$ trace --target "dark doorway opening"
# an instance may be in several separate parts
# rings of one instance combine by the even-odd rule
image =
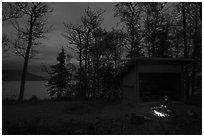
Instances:
[[[181,74],[179,73],[162,73],[156,72],[158,73],[152,72],[143,73],[139,73],[139,77],[140,97],[141,97],[143,101],[154,101],[162,100],[166,94],[172,100],[177,100],[175,101],[181,100]]]

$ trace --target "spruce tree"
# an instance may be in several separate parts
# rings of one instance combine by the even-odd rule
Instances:
[[[60,52],[57,58],[58,64],[50,66],[51,70],[51,72],[47,73],[51,76],[47,84],[48,87],[51,87],[48,89],[48,93],[50,97],[51,96],[57,95],[58,100],[59,99],[66,95],[69,91],[71,86],[71,74],[69,69],[67,68],[66,67],[65,61],[66,59],[66,54],[63,47],[62,46],[61,54]]]

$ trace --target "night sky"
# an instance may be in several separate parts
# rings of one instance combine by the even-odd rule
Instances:
[[[116,3],[107,2],[100,3],[102,2],[87,3],[83,2],[79,2],[73,3],[69,2],[65,3],[64,2],[62,3],[48,3],[48,5],[52,8],[54,8],[53,12],[48,15],[48,26],[53,25],[54,30],[46,34],[47,38],[48,39],[41,40],[42,44],[34,48],[36,50],[40,53],[36,54],[35,58],[30,60],[29,64],[28,71],[38,75],[46,75],[45,73],[41,71],[41,66],[42,62],[44,64],[51,65],[56,63],[56,58],[61,49],[62,46],[64,46],[66,51],[66,53],[71,54],[73,58],[72,61],[73,64],[78,65],[77,58],[77,54],[73,51],[71,49],[65,48],[68,44],[67,40],[61,35],[64,31],[64,27],[63,23],[66,22],[66,23],[73,22],[71,23],[76,24],[80,23],[80,19],[83,14],[84,16],[84,9],[89,5],[91,9],[92,9],[96,10],[101,8],[102,9],[107,11],[102,16],[104,20],[103,19],[102,27],[107,29],[108,30],[112,28],[110,27],[115,27],[117,23],[119,20],[118,18],[114,18],[114,8]],[[2,69],[13,69],[22,70],[23,60],[23,58],[14,54],[10,53],[9,56],[3,57],[2,60]],[[11,39],[12,37],[12,33],[14,33],[14,30],[10,22],[11,21],[6,21],[2,23],[2,26],[3,34],[7,34]]]

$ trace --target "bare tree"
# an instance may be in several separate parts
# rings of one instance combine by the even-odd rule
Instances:
[[[195,80],[196,82],[195,75],[196,71],[201,71],[202,50],[202,37],[201,39],[202,34],[201,29],[197,29],[200,27],[202,27],[202,21],[201,14],[200,9],[201,11],[201,7],[200,3],[192,2],[189,3],[185,2],[180,2],[182,3],[177,3],[176,8],[176,9],[178,13],[178,19],[177,21],[179,25],[180,23],[179,27],[182,28],[176,33],[181,35],[181,40],[180,44],[182,45],[182,56],[186,58],[193,58],[194,60],[192,63],[185,67],[186,95],[187,95],[186,98],[188,100],[190,94],[189,93],[190,85],[192,90],[192,96],[195,89]],[[190,84],[191,82],[191,86]]]
[[[194,8],[194,29],[193,44],[193,59],[194,59],[192,71],[192,87],[193,95],[196,90],[195,82],[196,68],[201,67],[203,67],[200,64],[202,56],[202,51],[200,56],[199,50],[203,50],[201,49],[202,41],[201,43],[202,37],[201,39],[202,35],[200,31],[199,33],[198,26],[203,23],[199,23],[199,20],[200,19],[200,21],[203,21],[199,17],[199,10],[198,6],[199,8],[199,4],[197,1],[196,4],[195,2],[193,6]]]
[[[187,44],[186,30],[186,16],[185,7],[185,3],[182,2],[182,10],[183,24],[183,34],[184,48],[184,57],[187,58],[188,57]]]
[[[145,36],[145,40],[147,41],[148,49],[148,55],[149,57],[154,56],[156,56],[156,49],[158,49],[157,46],[156,42],[157,40],[159,27],[160,28],[163,30],[165,29],[160,27],[167,27],[169,25],[164,25],[164,21],[165,17],[164,18],[164,13],[166,9],[166,7],[165,9],[166,3],[150,2],[148,3],[144,3],[143,5],[145,8],[146,16],[144,21],[145,31],[146,31]]]
[[[14,9],[13,10],[18,12],[22,14],[24,19],[26,20],[26,24],[20,25],[19,21],[15,19],[15,22],[11,22],[16,31],[16,35],[17,37],[14,41],[14,48],[16,53],[20,55],[24,58],[23,73],[22,71],[19,99],[18,98],[19,103],[23,101],[25,82],[28,64],[28,60],[33,56],[33,49],[32,51],[33,46],[39,45],[40,44],[38,40],[46,37],[45,36],[44,34],[48,32],[50,30],[47,26],[47,21],[46,14],[52,11],[53,10],[49,8],[47,4],[39,2],[26,3],[24,2],[18,2],[14,4],[16,8]]]
[[[22,14],[18,11],[20,10],[16,10],[19,8],[15,6],[18,6],[14,3],[8,2],[3,2],[2,5],[2,21],[11,20],[9,19],[18,18],[22,16]]]
[[[69,44],[71,44],[76,45],[76,49],[74,49],[69,46],[66,46],[69,48],[74,51],[78,54],[79,54],[79,86],[80,84],[79,91],[81,95],[82,91],[82,70],[83,72],[82,67],[82,57],[83,45],[82,41],[83,43],[83,33],[82,26],[80,25],[75,26],[71,23],[67,24],[66,23],[64,24],[65,28],[65,33],[62,35],[68,40]]]
[[[82,76],[81,75],[82,71],[84,72],[84,79],[85,79],[83,83],[85,85],[84,88],[84,95],[87,90],[88,84],[88,76],[91,68],[89,67],[92,65],[96,65],[94,66],[96,69],[96,73],[93,74],[98,76],[96,79],[98,87],[97,85],[97,92],[99,89],[99,74],[98,68],[99,64],[99,60],[98,41],[98,33],[101,28],[100,27],[102,21],[102,17],[100,16],[106,11],[104,11],[100,9],[95,11],[90,9],[90,7],[89,6],[86,10],[85,8],[85,15],[81,17],[81,24],[79,25],[74,26],[73,24],[65,24],[65,38],[68,40],[69,44],[73,44],[77,46],[77,50],[73,49],[74,48],[68,47],[74,50],[78,53],[79,53],[79,59],[80,67],[81,69],[79,70],[80,78],[80,80]],[[94,59],[96,59],[97,60],[95,64],[91,64]],[[83,71],[82,68],[82,63],[84,60],[84,64]],[[93,52],[91,52],[91,49],[94,49]],[[94,57],[90,57],[93,55],[94,55]],[[91,53],[96,52],[93,54]]]
[[[85,40],[85,73],[87,73],[88,65],[89,61],[87,60],[89,60],[88,53],[91,43],[92,44],[96,42],[94,37],[95,37],[94,35],[96,31],[100,26],[102,21],[102,17],[100,16],[106,11],[104,11],[100,9],[96,11],[90,9],[90,8],[89,6],[86,10],[85,8],[85,14],[81,19],[81,20],[83,27],[84,34]]]
[[[94,79],[94,83],[96,83],[97,93],[99,93],[99,56],[98,38],[100,37],[101,33],[101,24],[103,20],[102,15],[102,14],[106,11],[101,9],[97,10],[91,10],[89,6],[86,10],[85,8],[85,14],[81,19],[82,23],[84,27],[85,37],[86,40],[85,45],[85,78],[87,78],[89,67],[90,63],[89,62],[90,54],[88,55],[89,49],[91,48],[95,50],[92,50],[92,60],[95,60],[95,64],[92,64],[94,68],[95,72],[94,74],[96,77],[96,79]],[[88,83],[85,83],[86,87],[88,86]],[[95,95],[95,92],[94,93]]]
[[[142,32],[141,21],[141,16],[143,11],[142,4],[140,3],[134,2],[124,2],[117,4],[115,10],[115,17],[119,17],[122,23],[124,23],[126,27],[126,31],[127,35],[126,40],[130,43],[128,47],[127,48],[131,58],[135,56],[139,56],[140,52],[139,43],[145,35],[143,31]]]
[[[5,22],[12,19],[16,19],[21,17],[22,15],[18,10],[14,10],[18,8],[16,7],[15,3],[7,2],[3,2],[2,5],[2,22]],[[8,52],[10,48],[10,41],[9,37],[5,34],[3,34],[2,37],[2,45],[3,53],[3,57],[7,57],[9,54],[9,52]]]

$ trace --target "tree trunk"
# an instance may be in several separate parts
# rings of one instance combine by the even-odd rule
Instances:
[[[114,63],[115,67],[114,65],[115,71],[114,70],[116,76],[117,71],[117,45],[118,44],[114,45]]]
[[[183,35],[184,49],[184,58],[188,58],[187,49],[187,45],[186,30],[186,23],[185,10],[185,6],[183,2],[182,3],[182,9],[183,23]],[[186,85],[186,99],[188,102],[189,96],[189,81],[187,68],[186,68],[184,73],[185,77]]]
[[[176,41],[176,58],[178,58],[179,54],[179,38],[177,36]]]
[[[59,101],[62,97],[62,88],[60,88],[58,94],[57,95],[57,99],[59,99]]]
[[[81,38],[79,33],[79,38],[80,42],[79,47],[79,80],[80,88],[79,86],[80,91],[78,92],[80,93],[79,96],[81,96],[83,91],[81,90],[83,89],[82,86],[82,51]]]
[[[85,66],[84,71],[85,75],[84,73],[84,78],[85,78],[83,82],[84,86],[84,92],[83,90],[81,95],[83,96],[80,98],[84,99],[85,96],[87,91],[87,79],[88,81],[87,76],[88,62],[88,37],[88,35],[86,39],[87,39],[86,41],[85,48]]]
[[[202,2],[199,2],[199,6],[200,14],[200,19],[202,22]]]
[[[97,47],[97,56],[96,69],[97,75],[96,73],[97,81],[97,94],[99,94],[100,88],[99,74],[99,59],[98,46]],[[96,43],[96,45],[97,45],[97,44]]]
[[[187,51],[187,55],[190,55],[190,51],[189,53],[191,45],[192,34],[191,30],[192,32],[192,22],[190,18],[189,25],[189,36],[188,40],[187,44],[188,42]]]
[[[32,39],[33,23],[33,17],[31,14],[30,24],[31,22],[30,26],[29,33],[28,45],[26,51],[26,53],[24,61],[23,70],[21,78],[20,92],[18,100],[19,103],[22,103],[24,94],[25,84],[27,69],[29,57],[30,51],[32,44]]]
[[[134,58],[136,53],[135,40],[134,27],[133,25],[132,28],[131,33],[132,31],[131,38],[131,58]]]
[[[21,75],[21,79],[20,92],[18,100],[19,103],[22,103],[24,94],[25,82],[27,70],[28,63],[28,59],[26,57],[24,60],[23,70]]]
[[[147,38],[147,42],[148,46],[147,44],[148,47],[147,51],[148,49],[148,57],[152,56],[151,55],[151,47],[149,38]],[[149,34],[149,26],[150,28],[149,23],[149,16],[147,14],[146,23],[147,21],[146,26],[146,34]]]
[[[156,56],[155,55],[155,45],[156,35],[156,31],[158,20],[158,14],[156,14],[156,15],[155,19],[156,17],[155,21],[153,33],[152,38],[152,57]]]
[[[183,33],[184,47],[184,58],[188,58],[187,49],[187,44],[186,31],[186,23],[185,10],[185,6],[183,2],[182,3],[182,8],[183,22]]]
[[[194,59],[193,63],[192,78],[192,96],[195,90],[195,76],[196,66],[196,62],[197,48],[198,47],[197,44],[198,40],[197,42],[197,32],[198,18],[197,19],[198,13],[197,15],[198,9],[198,5],[196,2],[195,11],[195,23],[194,38],[194,43],[193,58]]]

